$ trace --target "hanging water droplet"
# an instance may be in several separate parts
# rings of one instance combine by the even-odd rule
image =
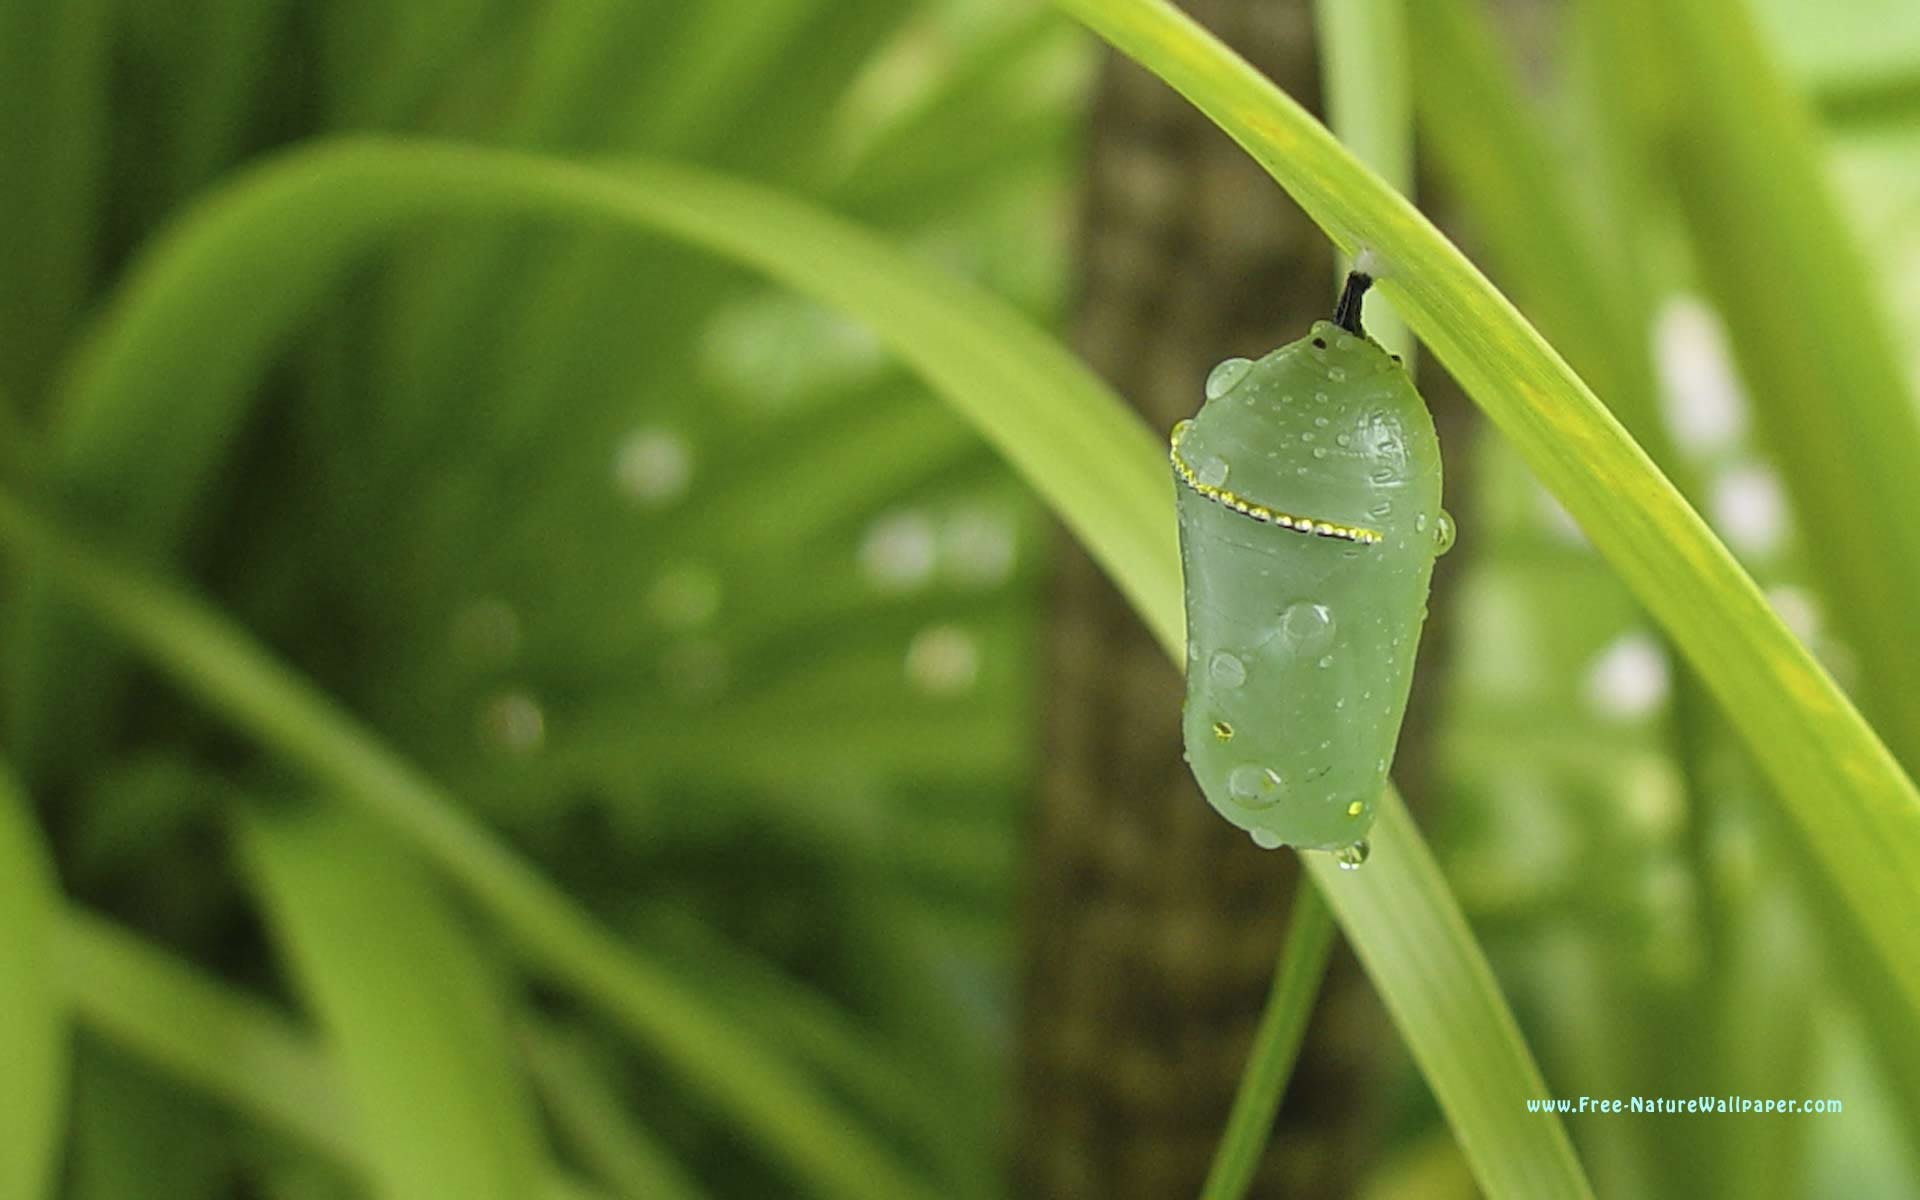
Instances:
[[[1317,662],[1317,667],[1321,669],[1330,668],[1333,661],[1332,656],[1327,655],[1321,657]]]
[[[1453,519],[1445,510],[1441,510],[1436,519],[1434,530],[1435,557],[1446,554],[1453,546],[1456,536],[1456,528]]]
[[[1244,764],[1230,771],[1228,779],[1229,792],[1236,801],[1249,808],[1265,808],[1277,803],[1284,789],[1281,776],[1271,768],[1252,764]]]
[[[1336,850],[1332,853],[1342,870],[1355,870],[1365,863],[1370,855],[1370,845],[1368,841],[1362,840]]]
[[[1215,684],[1227,688],[1237,688],[1245,682],[1247,674],[1244,662],[1238,657],[1226,651],[1218,651],[1211,658],[1209,664],[1209,676]]]
[[[1196,472],[1196,478],[1200,484],[1210,487],[1219,487],[1225,483],[1229,473],[1228,464],[1219,456],[1212,456],[1199,465]]]
[[[1225,360],[1215,366],[1208,375],[1204,387],[1205,398],[1209,400],[1217,399],[1232,390],[1248,373],[1253,365],[1251,360],[1234,356]]]
[[[1300,654],[1318,653],[1331,641],[1335,623],[1332,612],[1327,606],[1306,601],[1298,601],[1288,606],[1281,614],[1280,632],[1294,651]]]
[[[1352,440],[1350,435],[1346,433],[1338,433],[1335,438],[1336,444],[1341,447],[1346,447],[1350,446]]]
[[[1324,447],[1315,447],[1312,451],[1313,457],[1317,459],[1324,459],[1328,457],[1329,451]]]
[[[1250,836],[1255,845],[1262,849],[1271,850],[1278,848],[1284,843],[1279,835],[1268,830],[1262,828],[1251,830]]]

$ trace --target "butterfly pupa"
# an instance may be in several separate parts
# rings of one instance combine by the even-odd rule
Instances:
[[[1187,691],[1182,723],[1187,759],[1208,802],[1262,846],[1334,851],[1350,864],[1362,858],[1404,716],[1434,560],[1452,544],[1452,523],[1441,507],[1441,464],[1432,418],[1402,364],[1363,331],[1360,306],[1371,277],[1350,274],[1333,318],[1257,361],[1229,359],[1210,374],[1199,414],[1173,429],[1171,451],[1184,578],[1187,638]]]

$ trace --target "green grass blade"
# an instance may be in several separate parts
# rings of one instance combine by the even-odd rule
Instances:
[[[580,1159],[625,1200],[696,1200],[705,1194],[673,1158],[668,1149],[649,1136],[628,1116],[584,1050],[559,1033],[530,1026],[521,1037],[532,1074],[559,1134],[574,1147]]]
[[[70,909],[60,918],[58,978],[79,1022],[129,1052],[359,1175],[370,1165],[356,1121],[331,1061],[284,1015],[270,1005],[228,987],[106,921],[78,909]],[[594,1193],[549,1165],[537,1193],[546,1200],[574,1200]]]
[[[62,915],[59,931],[60,970],[57,974],[79,1023],[197,1089],[230,1104],[323,1155],[360,1171],[366,1167],[355,1119],[330,1062],[282,1014],[262,1001],[226,988],[106,920],[74,908]]]
[[[529,1191],[543,1157],[533,1100],[513,1065],[501,989],[456,917],[419,866],[361,814],[324,807],[305,812],[276,812],[246,822],[247,856],[284,956],[334,1046],[345,1083],[354,1101],[376,1194],[409,1200],[514,1200]]]
[[[176,593],[107,564],[70,541],[54,537],[0,495],[0,544],[27,548],[39,567],[97,616],[174,673],[183,685],[342,797],[364,807],[460,885],[500,923],[526,960],[550,978],[562,980],[644,1043],[729,1116],[741,1122],[824,1195],[898,1198],[920,1195],[921,1187],[893,1158],[814,1091],[779,1055],[717,1018],[670,973],[643,959],[464,815],[450,797],[231,625]]]
[[[306,215],[355,209],[369,189],[394,227],[434,212],[519,210],[669,234],[758,267],[797,289],[864,319],[1016,465],[1115,579],[1176,662],[1184,640],[1170,478],[1162,444],[1076,359],[998,300],[929,271],[856,230],[761,190],[666,167],[602,169],[526,155],[439,145],[364,142],[328,146],[284,159],[219,199],[240,229],[303,228]],[[232,718],[347,794],[371,803],[494,909],[532,959],[563,975],[615,1015],[656,1043],[802,1164],[862,1194],[904,1194],[904,1184],[863,1147],[848,1148],[794,1081],[754,1055],[671,984],[634,961],[520,864],[462,822],[449,800],[228,626],[175,595],[110,568],[0,503],[0,541],[64,547],[47,559],[81,602]],[[1444,1062],[1455,1038],[1490,1037],[1475,1074],[1431,1080],[1449,1112],[1517,1114],[1465,1140],[1490,1151],[1483,1179],[1555,1182],[1546,1194],[1583,1195],[1586,1189],[1557,1119],[1517,1117],[1522,1099],[1545,1091],[1485,964],[1438,873],[1416,867],[1429,859],[1393,793],[1386,793],[1373,862],[1329,897],[1355,946],[1378,945],[1373,976],[1418,1056]],[[144,340],[143,323],[164,318],[172,290],[198,296],[212,318],[178,334],[215,349],[254,313],[210,295],[200,272],[231,270],[217,227],[203,220],[155,255],[169,270],[150,272],[122,304],[141,315],[104,336]],[[195,403],[237,405],[230,397],[154,392],[134,374],[91,403],[133,408]],[[275,280],[311,263],[299,245],[274,253],[266,239],[250,245],[252,269]],[[1376,889],[1420,897],[1407,912],[1357,901]],[[245,344],[267,347],[285,328],[246,334]],[[386,231],[365,221],[363,243]]]
[[[42,387],[85,302],[98,262],[97,225],[108,140],[108,73],[113,55],[113,7],[104,0],[75,0],[66,4],[9,3],[0,6],[0,108],[16,116],[0,124],[0,214],[4,214],[5,234],[0,237],[0,402],[36,411]]]
[[[5,761],[0,758],[0,1127],[6,1148],[0,1155],[0,1197],[34,1200],[52,1195],[64,1122],[69,1065],[66,1006],[58,988],[55,964],[55,924],[60,903],[52,863],[31,809]]]
[[[1920,796],[1881,741],[1829,677],[1778,620],[1752,581],[1585,385],[1506,300],[1421,214],[1352,158],[1303,110],[1178,11],[1158,0],[1061,0],[1063,6],[1186,95],[1252,154],[1345,250],[1369,247],[1384,263],[1381,288],[1547,485],[1710,686],[1771,778],[1787,816],[1818,857],[1824,885],[1838,894],[1850,919],[1834,936],[1859,936],[1897,978],[1910,1010],[1920,1018],[1920,922],[1914,921],[1911,881],[1920,870]]]
[[[1413,1],[1407,7],[1414,42],[1418,109],[1432,164],[1443,172],[1474,220],[1479,243],[1487,247],[1497,277],[1663,468],[1674,462],[1665,449],[1665,430],[1657,411],[1644,311],[1581,228],[1576,197],[1514,72],[1504,60],[1488,15],[1481,3]]]
[[[1250,1188],[1266,1146],[1313,1009],[1333,944],[1333,916],[1314,881],[1304,875],[1294,897],[1283,951],[1222,1138],[1202,1192],[1202,1200],[1239,1200]]]

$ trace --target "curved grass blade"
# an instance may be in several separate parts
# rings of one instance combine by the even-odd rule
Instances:
[[[517,1200],[529,1191],[543,1159],[543,1147],[532,1100],[516,1070],[500,989],[477,950],[422,870],[367,818],[350,810],[321,807],[255,816],[245,825],[246,854],[283,954],[327,1034],[360,1120],[362,1145],[377,1194],[410,1200]]]
[[[1660,66],[1667,91],[1685,100],[1664,110],[1669,126],[1654,131],[1700,256],[1701,278],[1724,317],[1766,446],[1777,460],[1833,620],[1859,653],[1862,704],[1911,770],[1920,770],[1920,655],[1905,651],[1920,598],[1920,521],[1914,521],[1914,466],[1920,459],[1920,404],[1898,355],[1878,288],[1830,190],[1827,167],[1809,112],[1772,62],[1746,4],[1720,0],[1654,5],[1632,0],[1615,15],[1631,14],[1635,53]]]
[[[618,1100],[584,1049],[561,1033],[529,1024],[522,1031],[523,1053],[556,1128],[584,1163],[626,1200],[698,1200],[704,1192],[673,1159],[667,1149],[626,1119]]]
[[[53,1195],[64,1121],[69,1067],[66,1008],[55,973],[55,925],[60,903],[52,863],[32,811],[5,761],[0,758],[0,1135],[7,1147],[0,1155],[0,1196],[32,1200]]]
[[[1283,950],[1223,1135],[1202,1191],[1201,1200],[1239,1200],[1251,1187],[1297,1058],[1333,946],[1333,917],[1314,880],[1304,877],[1295,892]]]
[[[110,923],[78,908],[60,915],[58,978],[79,1022],[126,1050],[348,1169],[364,1175],[370,1162],[333,1064],[291,1021],[272,1006],[228,987]],[[594,1192],[548,1165],[535,1194],[543,1200],[588,1200]]]

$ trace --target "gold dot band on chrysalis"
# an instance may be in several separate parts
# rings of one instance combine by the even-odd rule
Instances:
[[[1382,542],[1383,534],[1373,530],[1284,513],[1245,499],[1225,489],[1202,482],[1193,468],[1186,463],[1178,452],[1185,427],[1176,427],[1171,438],[1170,460],[1179,479],[1196,494],[1255,520],[1303,533],[1368,545]]]

